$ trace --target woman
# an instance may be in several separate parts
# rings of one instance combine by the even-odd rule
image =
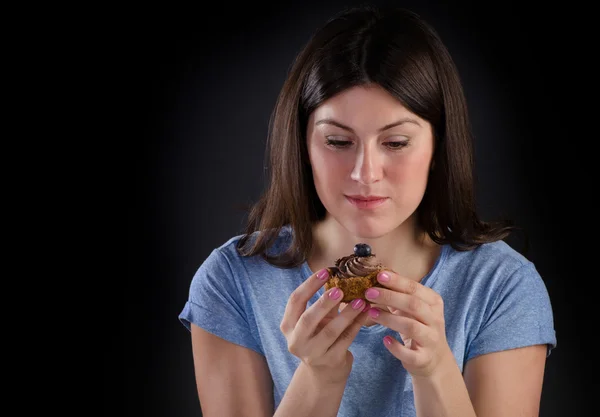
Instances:
[[[216,248],[195,274],[180,320],[191,330],[198,394],[204,416],[492,416],[538,415],[545,361],[556,344],[551,305],[546,288],[534,265],[502,240],[512,231],[510,225],[483,222],[476,214],[473,191],[471,135],[465,99],[454,63],[436,32],[416,15],[406,10],[383,10],[363,6],[342,12],[316,33],[294,63],[274,110],[269,139],[271,177],[267,190],[250,213],[247,231]],[[364,297],[344,306],[340,290],[323,291],[328,269],[336,260],[351,253],[356,243],[366,243],[388,269],[377,277],[382,287],[366,291]]]

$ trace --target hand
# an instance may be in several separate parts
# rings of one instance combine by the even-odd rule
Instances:
[[[326,292],[311,306],[307,309],[307,303],[314,294],[324,285],[328,278],[327,269],[312,275],[292,292],[289,298],[280,327],[288,342],[288,350],[327,382],[345,382],[351,370],[353,357],[348,349],[367,318],[366,312],[368,305],[362,298],[356,300],[338,313],[338,307],[343,297],[342,291],[337,288],[333,288]]]
[[[379,272],[378,280],[385,288],[370,288],[365,293],[365,299],[389,308],[385,309],[371,308],[368,312],[369,316],[373,321],[398,332],[405,345],[388,336],[384,337],[384,343],[390,352],[401,361],[405,369],[413,376],[428,377],[432,375],[439,365],[450,359],[454,360],[446,338],[443,301],[441,296],[433,290],[419,283],[389,271]]]

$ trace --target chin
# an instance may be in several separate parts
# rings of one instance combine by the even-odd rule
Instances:
[[[386,235],[396,228],[398,225],[387,224],[384,222],[374,220],[358,219],[353,219],[340,222],[348,232],[360,239],[376,239]]]

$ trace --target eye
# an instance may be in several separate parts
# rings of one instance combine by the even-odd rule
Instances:
[[[347,140],[343,137],[335,136],[327,136],[326,139],[326,145],[336,148],[346,148],[352,145],[352,141]]]
[[[407,139],[403,139],[405,140],[393,140],[384,142],[384,145],[390,149],[395,150],[399,150],[405,147],[409,144],[409,140]]]

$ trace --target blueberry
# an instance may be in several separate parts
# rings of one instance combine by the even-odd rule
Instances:
[[[354,253],[356,256],[363,257],[370,256],[371,254],[371,248],[368,244],[360,243],[355,245],[354,249]]]

